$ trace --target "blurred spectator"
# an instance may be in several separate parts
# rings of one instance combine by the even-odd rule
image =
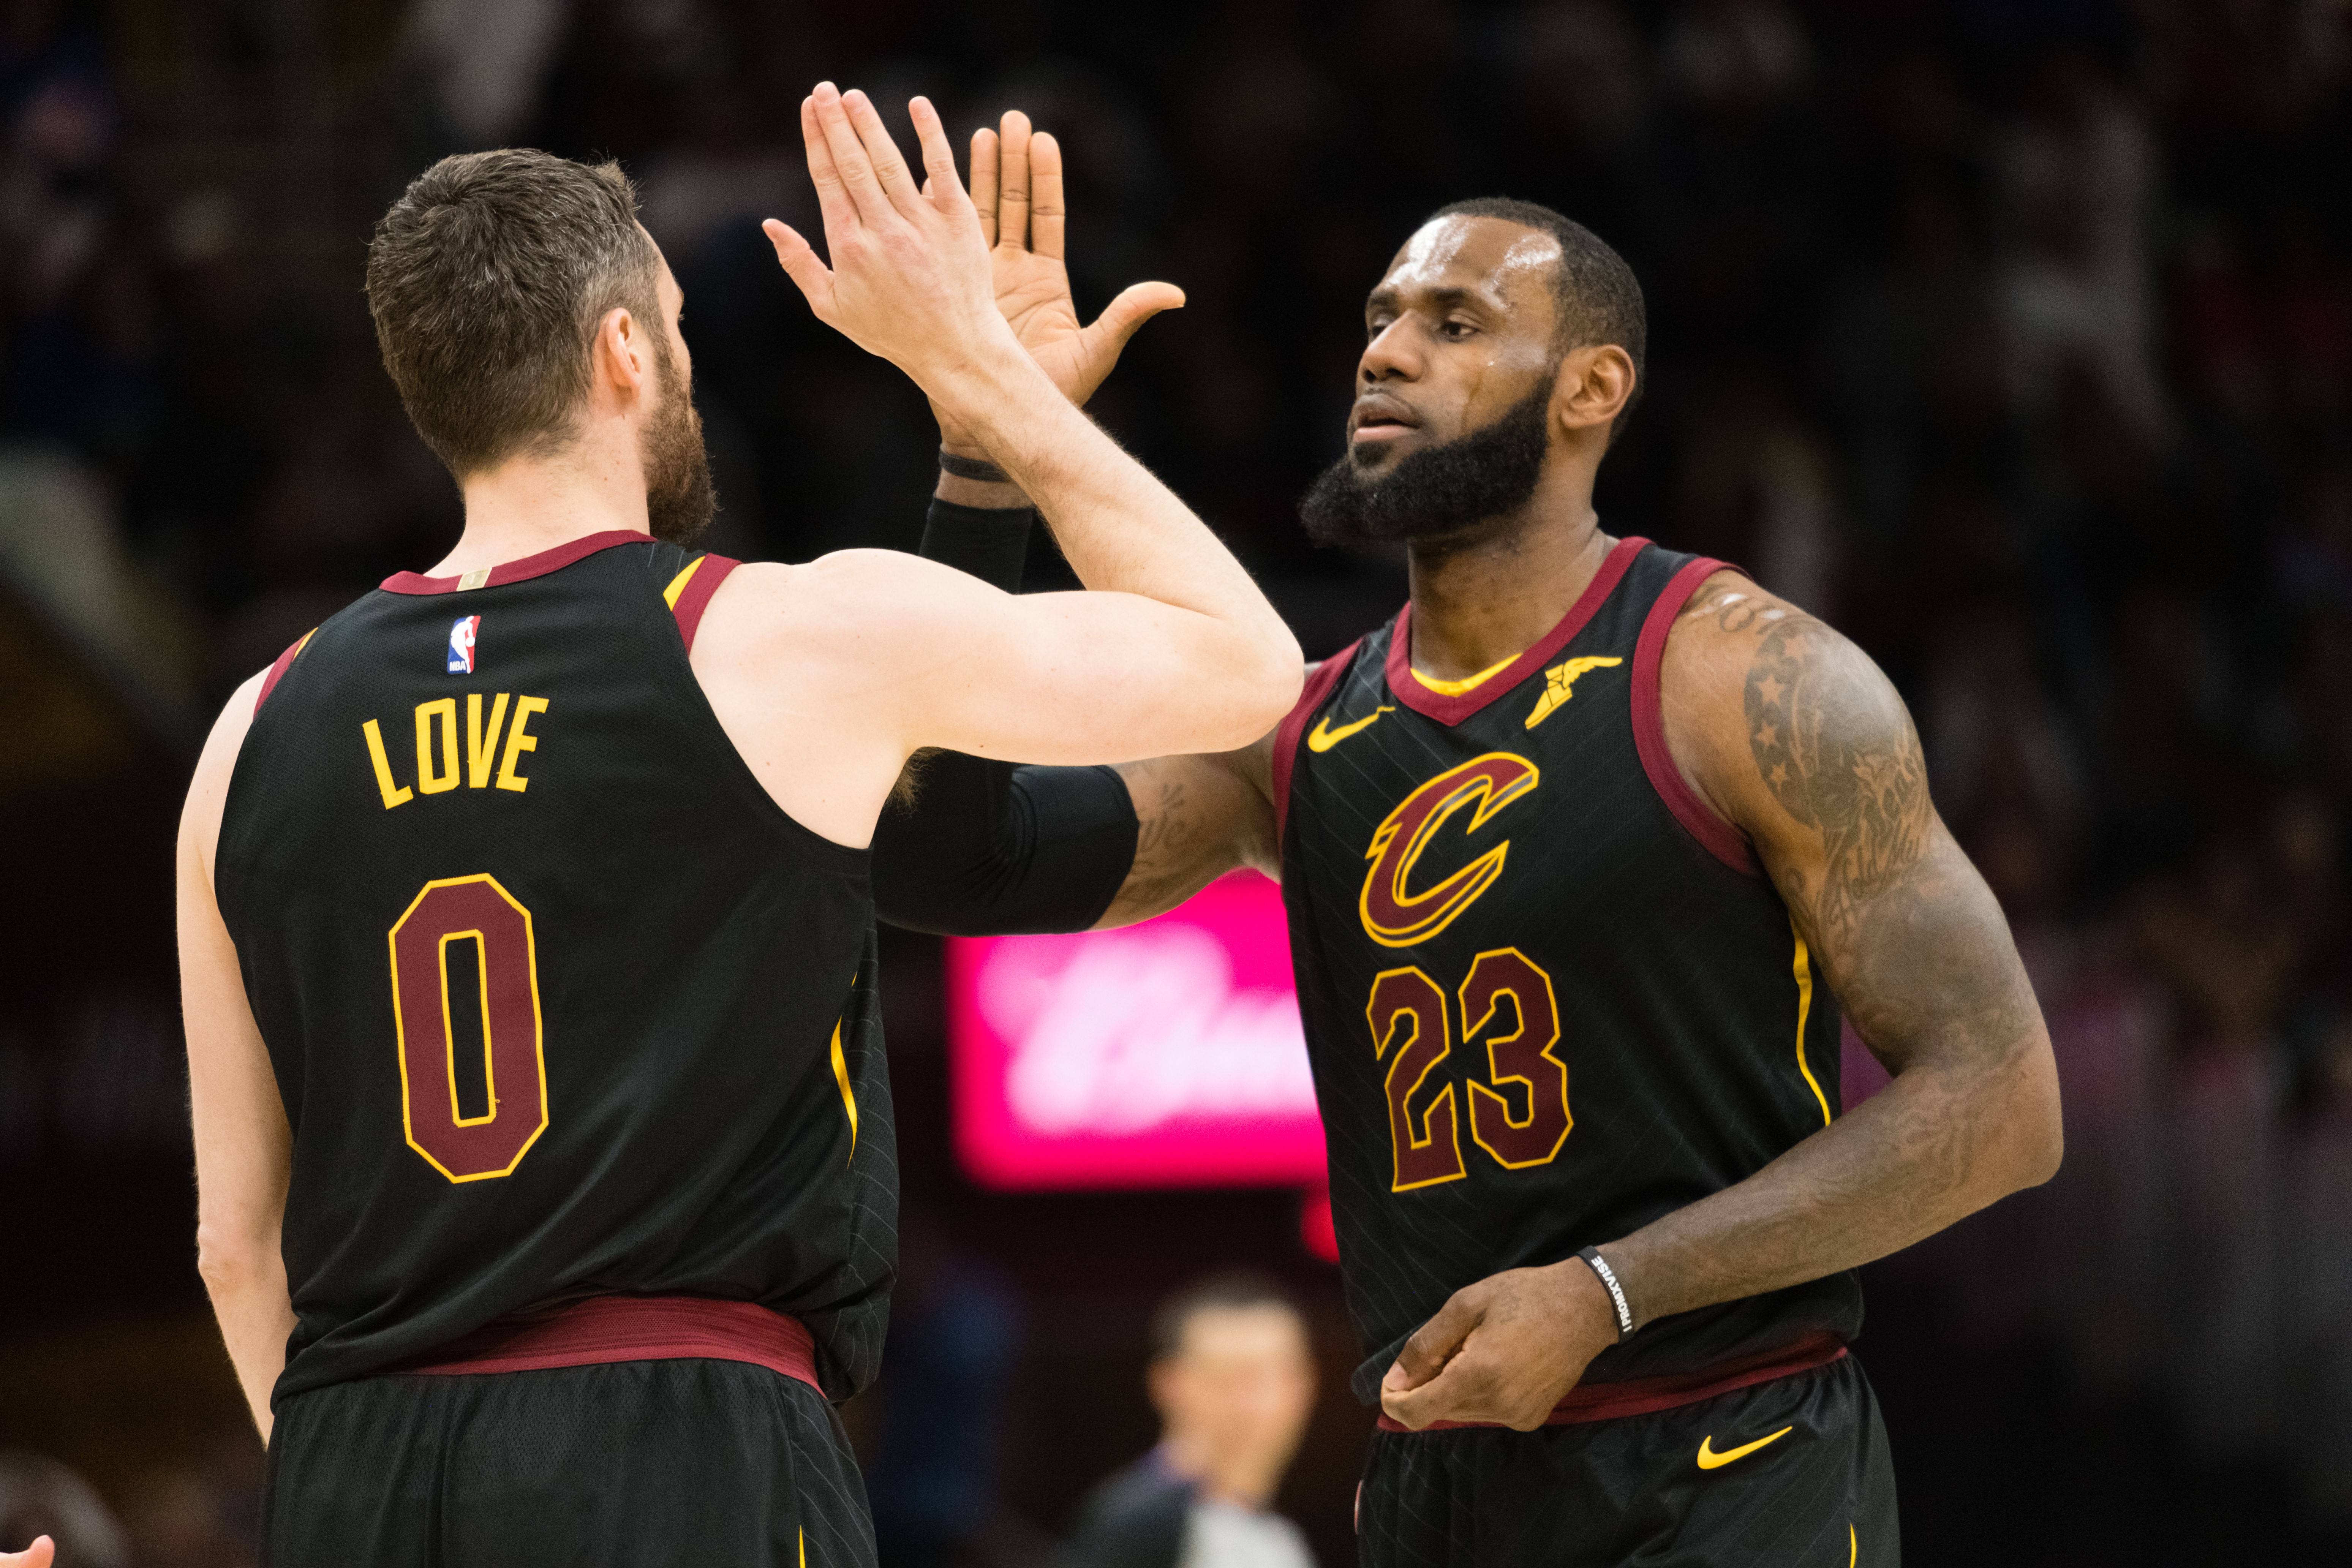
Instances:
[[[1162,1421],[1162,1440],[1151,1453],[1099,1486],[1087,1499],[1065,1568],[1309,1568],[1312,1561],[1297,1528],[1269,1507],[1306,1427],[1315,1396],[1315,1373],[1305,1324],[1297,1309],[1272,1285],[1251,1276],[1213,1278],[1171,1299],[1155,1313],[1149,1389]]]
[[[123,1533],[89,1483],[58,1462],[30,1453],[0,1451],[0,1548],[21,1548],[41,1534],[53,1537],[57,1549],[54,1568],[130,1568],[131,1561]]]

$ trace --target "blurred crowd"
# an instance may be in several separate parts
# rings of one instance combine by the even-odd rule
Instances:
[[[1144,331],[1097,410],[1237,544],[1318,656],[1389,614],[1402,595],[1396,560],[1315,553],[1295,526],[1295,498],[1337,447],[1366,288],[1421,215],[1451,198],[1502,193],[1557,205],[1621,247],[1649,290],[1652,385],[1601,482],[1603,527],[1729,558],[1850,632],[1897,678],[1918,717],[1940,805],[2017,922],[2053,1029],[2067,1095],[2069,1163],[2057,1183],[1925,1253],[1979,1333],[2056,1342],[2084,1388],[2162,1390],[2194,1441],[2234,1455],[2318,1454],[2305,1495],[2324,1515],[2351,1517],[2352,955],[2346,927],[2352,800],[2352,0],[1238,0],[1177,12],[1045,0],[739,5],[732,0],[5,1],[0,31],[0,546],[16,470],[58,464],[103,512],[128,571],[186,632],[176,657],[207,702],[386,572],[426,564],[455,531],[455,491],[404,426],[357,292],[367,224],[408,176],[445,152],[511,142],[623,160],[681,282],[730,552],[797,557],[849,543],[912,545],[929,485],[931,432],[912,388],[812,324],[755,231],[762,215],[810,226],[794,106],[820,75],[857,82],[887,103],[924,90],[961,126],[1017,105],[1063,137],[1071,162],[1072,263],[1082,308],[1145,276],[1185,287],[1189,307]]]

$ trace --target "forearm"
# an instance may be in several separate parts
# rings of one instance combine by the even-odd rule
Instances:
[[[274,1424],[269,1402],[275,1384],[283,1370],[288,1340],[295,1324],[282,1258],[274,1237],[231,1245],[200,1232],[199,1267],[236,1373],[263,1440],[268,1443]]]
[[[1203,670],[1202,679],[1253,676],[1255,662],[1276,652],[1294,658],[1295,640],[1242,567],[1184,503],[1055,390],[1034,363],[1016,350],[984,356],[932,391],[934,398],[961,423],[1047,518],[1073,570],[1088,588],[1132,593],[1219,620],[1238,632],[1234,671]]]
[[[1101,919],[1135,855],[1136,824],[1118,781],[1103,768],[1026,768],[950,750],[919,754],[878,824],[873,846],[873,887],[880,918],[904,929],[960,936],[1085,930]],[[1017,488],[972,480],[943,471],[919,548],[923,557],[962,570],[1007,592],[1017,591],[1034,513]]]
[[[1638,1322],[1780,1289],[1868,1263],[1912,1244],[2011,1193],[2047,1178],[2056,1103],[2055,1076],[2046,1036],[2037,1027],[2032,1035],[1983,1059],[1911,1068],[1867,1102],[1802,1142],[1744,1181],[1663,1217],[1600,1250],[1622,1282]]]

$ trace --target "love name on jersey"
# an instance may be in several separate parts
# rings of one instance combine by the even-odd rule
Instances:
[[[369,719],[361,728],[384,808],[394,809],[421,794],[429,795],[454,791],[462,784],[474,790],[490,786],[522,794],[530,781],[516,771],[523,754],[536,750],[540,739],[527,731],[530,719],[549,710],[547,699],[525,695],[513,701],[509,719],[510,693],[499,692],[489,700],[486,721],[484,695],[477,693],[465,697],[464,750],[460,751],[457,700],[446,697],[416,705],[414,715],[415,763],[414,787],[397,782],[378,720]]]

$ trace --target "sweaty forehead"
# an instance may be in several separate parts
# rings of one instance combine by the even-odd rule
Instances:
[[[1398,252],[1373,295],[1401,296],[1440,291],[1470,293],[1508,311],[1549,295],[1550,270],[1560,262],[1560,245],[1551,235],[1505,219],[1458,215],[1433,219],[1416,231]]]

